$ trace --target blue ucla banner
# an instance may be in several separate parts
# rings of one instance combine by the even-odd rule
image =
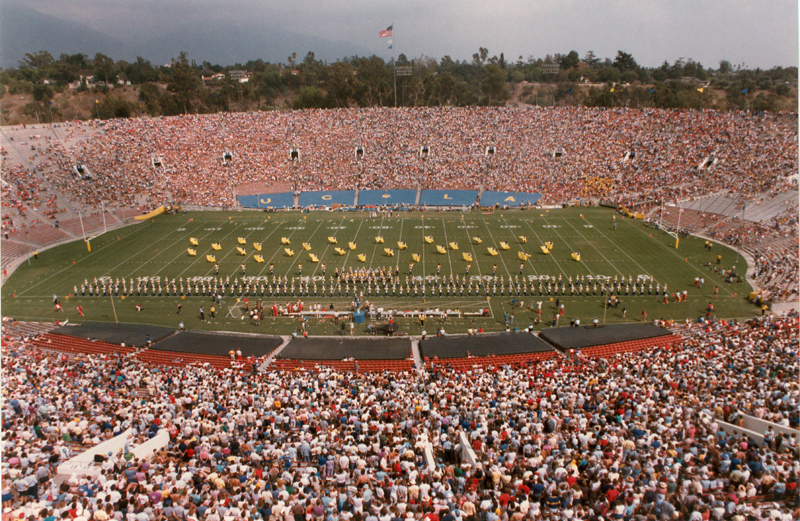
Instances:
[[[247,208],[260,208],[265,209],[269,208],[278,209],[288,209],[293,207],[294,203],[294,196],[292,192],[282,192],[284,193],[264,194],[257,195],[236,196],[241,206]]]
[[[237,199],[240,205],[245,208],[256,208],[258,203],[258,195],[247,195],[245,196],[237,196]]]
[[[304,192],[299,195],[299,205],[302,207],[313,206],[330,206],[336,204],[347,206],[353,206],[355,201],[355,190],[349,190],[347,191],[324,191]]]
[[[493,206],[495,205],[515,207],[525,205],[536,205],[541,198],[541,194],[537,193],[511,192],[495,192],[485,191],[482,196],[480,202],[481,206]]]
[[[361,190],[359,194],[358,202],[359,206],[380,206],[403,205],[411,205],[415,204],[417,190]]]
[[[475,203],[478,195],[478,191],[468,190],[422,190],[419,203],[420,205],[439,206],[470,206]]]

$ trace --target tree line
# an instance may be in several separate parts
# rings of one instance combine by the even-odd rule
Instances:
[[[53,56],[45,51],[27,54],[17,67],[0,71],[0,94],[32,93],[33,101],[24,109],[45,119],[70,116],[53,110],[52,98],[60,94],[92,92],[98,95],[92,116],[102,118],[257,110],[277,108],[325,108],[399,106],[495,106],[515,103],[528,105],[731,110],[769,111],[793,110],[797,103],[797,67],[776,67],[769,70],[751,69],[722,60],[714,70],[691,59],[682,59],[653,68],[640,66],[632,55],[620,50],[614,58],[601,59],[589,50],[582,59],[577,52],[507,60],[504,54],[489,56],[488,49],[481,47],[470,60],[457,61],[446,55],[438,60],[425,56],[409,59],[401,53],[395,63],[376,56],[362,57],[355,56],[329,63],[316,59],[312,51],[300,59],[295,53],[280,64],[257,60],[225,66],[191,60],[183,52],[168,65],[158,66],[139,56],[134,62],[118,61],[99,53],[92,58],[84,54]],[[131,85],[138,91],[138,100],[132,101],[118,94],[118,89]],[[231,77],[231,71],[247,71],[247,82]],[[395,76],[395,66],[402,67],[411,75]]]

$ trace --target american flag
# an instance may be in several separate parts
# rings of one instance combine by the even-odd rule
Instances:
[[[379,36],[380,38],[391,37],[393,36],[393,25],[390,25],[384,30],[379,31]]]

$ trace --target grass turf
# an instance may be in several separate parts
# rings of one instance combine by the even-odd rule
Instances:
[[[608,309],[605,320],[610,323],[641,321],[642,309],[649,319],[693,320],[704,314],[717,285],[716,316],[723,318],[749,318],[760,311],[746,299],[752,288],[747,284],[728,284],[705,264],[716,266],[716,255],[722,255],[720,267],[745,273],[746,261],[735,251],[715,243],[709,252],[700,238],[683,238],[676,250],[674,237],[603,208],[572,208],[568,209],[499,211],[489,215],[479,212],[401,213],[389,218],[370,218],[366,212],[315,212],[309,213],[213,212],[166,215],[93,238],[90,253],[82,240],[50,249],[22,264],[2,288],[3,314],[19,320],[101,320],[127,322],[139,322],[175,327],[183,320],[187,329],[221,330],[289,334],[299,329],[299,322],[288,317],[268,318],[259,325],[227,315],[230,307],[242,308],[236,297],[225,296],[214,320],[200,321],[198,309],[203,306],[209,319],[210,297],[193,296],[88,297],[72,295],[74,286],[80,287],[84,279],[158,277],[165,279],[214,276],[214,264],[206,261],[206,254],[216,254],[221,277],[237,278],[244,262],[248,276],[268,276],[273,263],[276,276],[299,277],[298,262],[303,263],[303,276],[321,276],[321,263],[327,264],[326,288],[334,269],[398,268],[404,282],[414,253],[421,257],[413,268],[413,276],[434,276],[440,263],[441,276],[466,275],[465,251],[473,256],[469,276],[491,277],[495,263],[497,277],[519,276],[521,262],[524,276],[574,278],[584,276],[653,277],[653,286],[667,284],[670,292],[688,290],[687,302],[663,304],[660,296],[621,295],[619,307]],[[561,325],[573,317],[588,325],[595,317],[602,321],[604,296],[581,295],[519,296],[525,307],[512,309],[506,281],[506,295],[488,298],[483,295],[440,297],[367,297],[363,299],[388,309],[458,309],[470,312],[489,305],[490,317],[449,319],[447,332],[462,332],[473,326],[490,331],[504,329],[504,313],[515,313],[514,327],[530,326],[536,315],[528,305],[543,300],[541,328],[550,326],[557,299],[566,306]],[[302,296],[262,297],[267,306],[299,300],[347,311],[352,298]],[[339,332],[330,319],[309,319],[309,334],[330,335]],[[400,330],[417,335],[421,330],[418,320],[399,319]],[[198,239],[197,256],[189,256],[190,236]],[[552,252],[545,256],[539,247],[549,240],[555,244]],[[53,295],[58,295],[65,312],[54,312]],[[694,288],[694,276],[706,278],[704,288]],[[440,321],[428,319],[428,333],[434,331]],[[500,254],[491,257],[486,248],[495,247]],[[310,262],[309,253],[317,254],[320,263]],[[408,249],[398,250],[397,241],[406,242]],[[395,257],[386,256],[385,247],[394,249]],[[345,256],[334,253],[336,246],[345,249]],[[580,262],[572,260],[571,253],[581,253]],[[211,243],[220,243],[221,251],[211,250]],[[523,263],[518,252],[532,255]],[[437,253],[436,245],[445,247],[447,254]],[[424,236],[433,236],[434,244],[426,244]],[[255,262],[255,254],[263,255],[264,263]],[[78,317],[77,306],[81,306],[86,318]],[[262,243],[261,251],[254,251],[254,242]],[[178,303],[183,305],[183,315],[177,316]],[[236,252],[239,245],[246,251],[245,257]],[[506,242],[511,248],[503,251],[499,243]],[[303,249],[302,242],[311,244],[310,252]],[[336,237],[338,244],[330,244],[327,237]],[[289,238],[290,245],[281,244],[281,237]],[[288,256],[284,248],[294,249],[294,256]],[[350,240],[356,244],[355,251],[347,247]],[[457,242],[458,250],[451,249],[449,242]],[[358,253],[366,256],[365,263],[357,259]],[[385,244],[374,241],[380,234]],[[471,239],[479,235],[482,245]]]

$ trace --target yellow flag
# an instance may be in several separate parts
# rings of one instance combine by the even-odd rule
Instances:
[[[702,88],[697,88],[697,91],[701,93],[705,92],[704,91],[704,88],[700,87]]]

